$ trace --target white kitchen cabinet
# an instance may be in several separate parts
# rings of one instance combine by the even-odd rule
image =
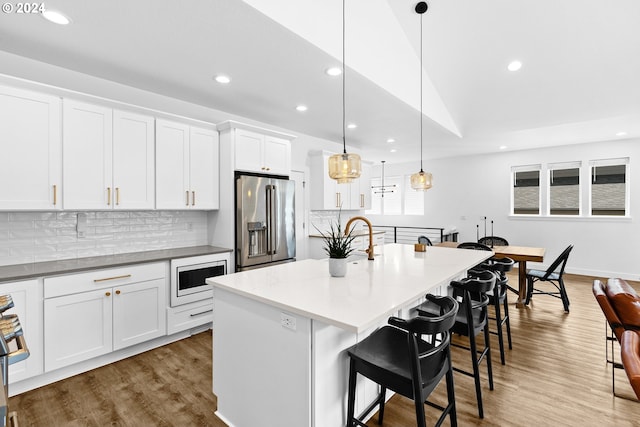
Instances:
[[[30,353],[29,357],[22,361],[9,366],[9,382],[13,383],[41,374],[43,371],[42,321],[43,322],[41,305],[42,303],[42,283],[36,279],[23,281],[4,283],[0,284],[0,295],[11,295],[14,303],[14,308],[6,311],[5,314],[17,314],[23,330],[26,343]]]
[[[99,356],[161,336],[166,334],[166,268],[164,263],[153,263],[93,271],[71,275],[45,278],[44,305],[44,370],[47,372]]]
[[[29,91],[0,86],[0,141],[2,141],[2,153],[0,160],[0,210],[56,210],[61,208],[62,172],[61,113],[60,98]]]
[[[291,141],[295,136],[256,127],[231,121],[227,121],[217,126],[226,142],[233,145],[234,161],[234,170],[239,171],[276,175],[289,176],[291,172]]]
[[[350,183],[339,183],[335,180],[331,179],[328,174],[328,158],[334,153],[324,152],[318,153],[314,153],[311,157],[310,191],[311,197],[310,204],[312,210],[357,210],[364,209],[365,199],[361,197],[360,184],[360,178],[354,180]]]
[[[154,117],[120,110],[113,110],[113,192],[111,204],[114,209],[153,209],[155,193],[155,140]]]
[[[154,138],[153,117],[65,99],[63,103],[63,123],[64,209],[152,209],[154,205]]]
[[[195,127],[182,123],[157,119],[156,124],[156,209],[219,209],[219,147],[218,135],[216,131]]]

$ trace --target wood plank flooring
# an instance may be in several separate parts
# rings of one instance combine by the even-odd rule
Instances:
[[[482,365],[485,420],[478,419],[472,378],[455,373],[455,385],[459,426],[640,426],[640,403],[614,397],[611,392],[611,366],[605,362],[604,318],[591,292],[592,277],[566,275],[566,282],[571,303],[571,314],[565,314],[560,300],[542,295],[535,295],[529,308],[515,309],[515,295],[510,294],[512,323],[513,350],[507,350],[507,365],[501,366],[496,337],[492,337],[495,389],[490,392],[486,378],[486,367]],[[10,410],[17,410],[20,426],[225,426],[214,414],[216,400],[211,391],[211,334],[206,332],[170,345],[10,398]],[[415,425],[414,409],[410,400],[395,395],[385,409],[384,427],[403,427]],[[616,391],[632,396],[632,392],[622,370],[616,374]],[[453,349],[455,365],[470,367],[468,351]],[[445,391],[443,384],[434,394],[434,401],[445,402]],[[432,426],[437,416],[436,410],[427,406],[427,422]],[[367,425],[378,425],[375,415]],[[514,274],[510,280],[514,283],[517,279]],[[638,283],[633,286],[640,291]]]

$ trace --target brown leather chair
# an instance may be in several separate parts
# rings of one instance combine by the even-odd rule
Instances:
[[[627,330],[640,331],[640,298],[635,291],[624,279],[613,278],[608,280],[606,285],[598,279],[594,280],[593,287],[593,293],[601,308],[608,324],[610,328],[610,334],[607,334],[607,339],[611,344],[611,359],[609,359],[608,350],[610,349],[606,345],[607,362],[612,363],[614,368],[612,371],[612,383],[613,393],[617,396],[615,389],[615,369],[623,369],[623,365],[615,362],[614,341],[621,343],[623,333]]]
[[[621,340],[621,353],[622,363],[631,385],[638,399],[640,400],[640,332],[629,330],[623,332]]]

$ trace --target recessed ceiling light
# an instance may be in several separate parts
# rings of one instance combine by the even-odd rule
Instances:
[[[67,25],[72,21],[66,15],[61,12],[51,9],[46,9],[42,14],[43,17],[49,21],[61,25]]]
[[[618,132],[617,131],[616,136],[623,137],[621,136],[626,136],[627,134],[627,132],[621,131],[623,132]]]
[[[397,152],[398,151],[394,148],[395,149],[391,149],[390,152],[393,153]]]
[[[357,128],[357,125],[355,123],[351,123],[347,125],[348,130],[349,129],[353,129]]]
[[[332,76],[338,76],[342,74],[342,69],[338,67],[331,67],[327,69],[326,68],[325,72],[327,75]]]
[[[501,150],[503,150],[509,148],[505,145],[503,145],[498,148]]]
[[[394,143],[395,141],[396,140],[392,138],[388,138],[386,142],[390,144]]]
[[[296,105],[296,110],[302,112],[309,110],[307,109],[309,108],[305,105],[298,105],[297,107]]]
[[[516,60],[509,63],[508,67],[507,67],[509,71],[516,71],[520,70],[522,66],[522,62]]]
[[[221,75],[217,75],[214,77],[215,81],[222,84],[226,84],[230,83],[231,79],[226,75],[225,75],[219,74]]]

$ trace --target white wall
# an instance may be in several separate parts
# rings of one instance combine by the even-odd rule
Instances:
[[[575,244],[567,266],[567,272],[606,277],[622,277],[636,280],[640,279],[639,251],[634,236],[640,236],[640,225],[637,218],[640,213],[640,174],[634,173],[637,166],[635,159],[640,158],[640,140],[611,141],[550,148],[425,161],[425,169],[434,174],[434,187],[425,194],[425,215],[421,217],[396,217],[372,216],[373,222],[377,224],[447,227],[455,225],[460,233],[459,241],[476,241],[476,225],[480,224],[480,236],[484,235],[484,223],[482,217],[487,216],[487,234],[490,234],[490,221],[494,220],[494,234],[507,238],[512,245],[546,247],[546,255],[544,265],[548,265],[568,244]],[[630,170],[631,218],[605,219],[601,218],[518,218],[509,216],[511,191],[510,172],[511,166],[542,163],[544,169],[546,163],[578,161],[588,165],[589,160],[630,157]],[[387,176],[403,173],[411,173],[418,168],[417,164],[387,165],[384,172]],[[541,188],[546,184],[546,175],[542,173]],[[587,198],[583,193],[583,209]],[[583,181],[583,190],[588,189]]]

